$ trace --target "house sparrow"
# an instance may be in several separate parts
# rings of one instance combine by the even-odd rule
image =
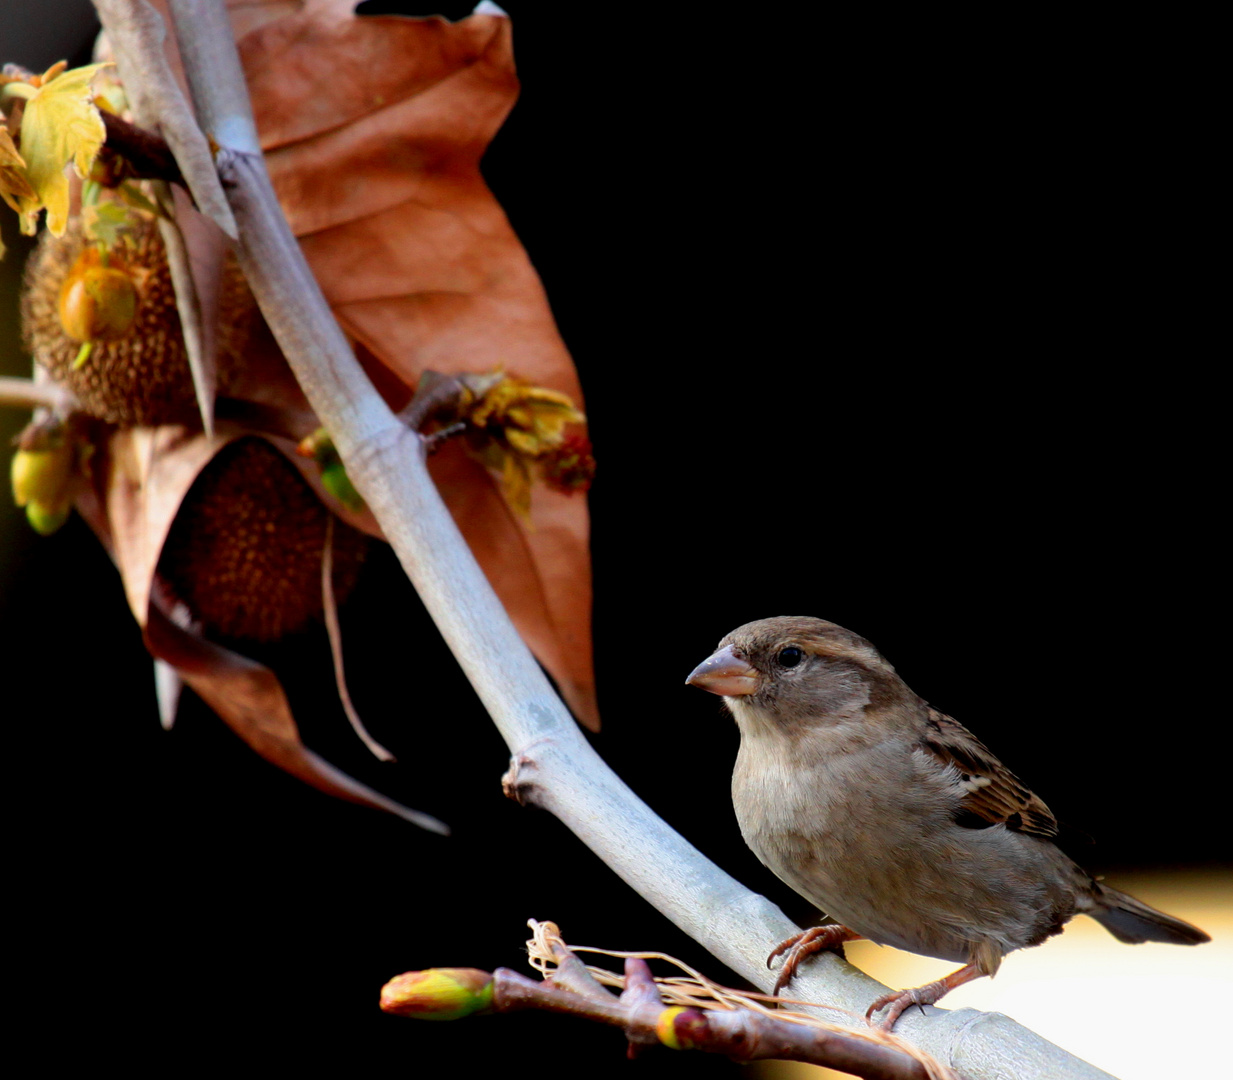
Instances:
[[[1057,823],[1048,808],[965,728],[918,698],[867,640],[833,623],[810,617],[780,617],[746,624],[722,639],[717,651],[693,671],[686,682],[724,697],[742,735],[731,788],[742,837],[767,868],[838,922],[785,940],[767,959],[788,952],[774,991],[777,995],[806,955],[858,938],[964,964],[957,972],[921,988],[888,993],[871,1004],[865,1019],[887,1007],[882,1027],[889,1030],[907,1007],[934,1003],[956,986],[996,971],[1005,953],[1044,942],[1077,913],[1089,914],[1121,941],[1195,944],[1211,940],[1205,932],[1096,881],[1056,847]]]

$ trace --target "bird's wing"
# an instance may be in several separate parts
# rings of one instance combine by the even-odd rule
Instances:
[[[1012,773],[970,732],[956,721],[929,707],[921,747],[945,766],[953,766],[959,773],[961,786],[965,791],[956,818],[959,824],[979,829],[999,824],[1024,833],[1048,838],[1057,836],[1058,824],[1048,807]]]

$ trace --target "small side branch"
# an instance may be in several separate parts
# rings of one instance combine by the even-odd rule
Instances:
[[[871,1080],[929,1080],[925,1066],[907,1055],[869,1042],[851,1033],[810,1029],[745,1011],[706,1011],[652,1003],[628,1004],[612,996],[607,1004],[549,984],[539,983],[502,967],[493,973],[493,1012],[509,1012],[533,1009],[578,1016],[622,1029],[631,1044],[645,1045],[657,1042],[677,1050],[693,1050],[720,1054],[741,1061],[768,1059],[796,1060],[829,1067]]]
[[[870,1080],[939,1080],[953,1075],[933,1061],[881,1042],[878,1038],[814,1024],[805,1024],[742,1008],[705,1008],[666,1004],[645,960],[630,956],[625,963],[625,986],[619,997],[603,989],[577,957],[557,938],[552,949],[557,971],[541,983],[503,967],[490,974],[474,969],[436,969],[405,973],[388,982],[381,993],[381,1008],[392,1014],[421,1019],[460,1019],[473,1014],[518,1012],[532,1009],[574,1016],[622,1029],[628,1041],[630,1058],[656,1043],[670,1048],[720,1054],[741,1061],[768,1059],[796,1060],[829,1067]]]
[[[106,140],[105,147],[121,157],[127,162],[136,178],[154,178],[187,186],[179,167],[166,141],[160,137],[105,110],[100,111],[106,130]]]
[[[57,415],[63,417],[76,410],[78,406],[77,398],[68,389],[50,381],[41,382],[15,377],[0,376],[0,406],[6,405],[21,408],[47,408]]]

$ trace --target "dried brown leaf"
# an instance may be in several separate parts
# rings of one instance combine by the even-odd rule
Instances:
[[[541,283],[505,215],[479,174],[478,160],[518,94],[508,18],[480,14],[453,24],[439,18],[355,17],[351,0],[228,0],[269,168],[286,213],[331,304],[384,398],[400,409],[424,370],[483,372],[497,367],[582,402],[577,375],[553,321]],[[589,519],[585,502],[537,488],[526,525],[512,519],[489,474],[472,463],[435,469],[447,501],[512,618],[584,724],[597,728],[590,641]],[[245,372],[231,396],[288,410],[306,408],[298,388],[288,385],[286,364],[256,355],[261,372]],[[336,514],[372,535],[382,535],[368,510],[354,514],[328,496],[310,462],[291,459]]]
[[[479,157],[513,104],[517,91],[508,18],[485,14],[451,23],[439,18],[355,17],[350,0],[318,0],[261,23],[238,42],[270,173],[292,227],[343,328],[407,386],[414,386],[423,370],[484,372],[497,367],[582,402],[576,372],[552,318],[543,288],[509,222],[479,173]],[[513,520],[485,472],[457,464],[433,471],[473,550],[519,629],[558,683],[571,707],[588,726],[597,726],[591,665],[589,527],[585,501],[536,490],[527,527]]]
[[[223,446],[244,433],[230,425],[220,425],[221,430],[211,437],[176,426],[113,432],[95,467],[96,487],[78,499],[78,509],[110,552],[120,571],[126,594],[152,657],[170,666],[246,743],[267,760],[328,794],[390,812],[431,831],[447,833],[449,829],[434,818],[396,803],[341,772],[302,744],[286,695],[276,675],[263,665],[203,638],[192,627],[177,625],[155,571],[173,519],[197,477]],[[291,463],[301,466],[290,442],[281,439],[276,443]]]
[[[151,604],[145,628],[145,642],[152,655],[172,665],[184,681],[253,749],[268,761],[307,783],[331,795],[392,813],[430,831],[447,834],[448,828],[436,819],[398,804],[341,772],[303,745],[282,686],[271,670],[178,626],[155,604]]]
[[[176,425],[153,428],[136,428],[115,432],[109,441],[108,460],[105,469],[105,503],[111,552],[122,578],[130,607],[139,624],[145,627],[158,560],[170,528],[184,498],[202,469],[236,433],[221,431],[210,437]]]

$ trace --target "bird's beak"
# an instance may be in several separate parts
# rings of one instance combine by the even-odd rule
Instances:
[[[715,694],[723,696],[738,696],[752,694],[758,689],[758,672],[744,660],[735,654],[731,646],[727,646],[714,654],[695,669],[686,681],[688,685],[696,686]]]

